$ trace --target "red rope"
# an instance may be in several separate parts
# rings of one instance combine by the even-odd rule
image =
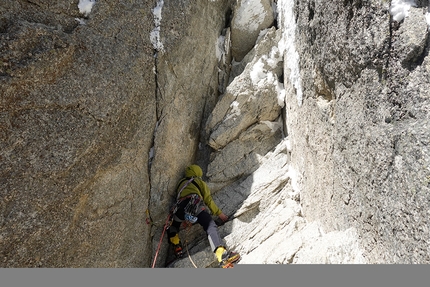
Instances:
[[[158,253],[160,249],[163,237],[166,230],[169,224],[171,214],[168,215],[170,216],[168,216],[165,224],[163,230],[159,243],[157,248],[156,253],[154,257],[154,260],[151,268],[154,268],[158,254]]]

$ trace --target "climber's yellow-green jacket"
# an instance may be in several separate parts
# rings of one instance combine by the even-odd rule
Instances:
[[[201,168],[197,165],[191,165],[186,168],[185,173],[185,177],[189,179],[192,177],[194,178],[194,182],[200,187],[200,191],[191,181],[181,192],[179,198],[187,196],[191,194],[198,194],[203,200],[205,204],[211,211],[215,216],[217,216],[222,213],[222,212],[215,203],[212,198],[209,187],[207,185],[202,179],[203,173]],[[187,184],[188,180],[182,179],[179,183],[177,187],[177,191],[181,190],[182,187]]]

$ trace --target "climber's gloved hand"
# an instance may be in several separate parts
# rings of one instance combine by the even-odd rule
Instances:
[[[218,217],[224,222],[226,222],[228,219],[228,215],[227,217],[224,213],[220,213]]]

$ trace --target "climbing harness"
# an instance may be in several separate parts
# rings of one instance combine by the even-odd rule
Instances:
[[[188,203],[187,204],[184,208],[185,216],[185,221],[187,221],[193,224],[198,221],[196,216],[199,212],[203,202],[202,203],[201,197],[197,194],[191,194],[187,196],[181,198],[180,196],[182,191],[188,184],[192,183],[197,186],[198,189],[200,190],[199,186],[193,182],[195,177],[191,177],[182,187],[178,193],[177,195],[177,199],[174,207],[173,214],[175,214],[181,202],[187,199],[189,199]],[[181,183],[180,181],[179,186]]]
[[[185,220],[193,224],[193,223],[197,222],[197,220],[198,218],[194,216],[189,213],[185,213]]]
[[[197,194],[192,194],[189,196],[185,198],[190,198],[189,202],[187,204],[184,208],[185,216],[185,220],[193,224],[196,222],[198,218],[194,215],[198,214],[199,210],[201,206],[201,199],[199,195]]]

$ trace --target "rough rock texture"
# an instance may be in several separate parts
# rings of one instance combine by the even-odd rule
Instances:
[[[133,1],[97,1],[89,16],[79,15],[78,1],[2,0],[0,8],[0,267],[149,267],[154,259],[168,211],[176,195],[174,188],[184,169],[190,163],[200,163],[217,204],[231,219],[218,228],[227,245],[243,254],[240,264],[349,263],[430,263],[428,252],[430,153],[429,91],[430,86],[429,29],[425,16],[429,1],[418,1],[402,21],[393,21],[387,0],[271,1],[278,17],[256,29],[251,24],[238,35],[251,40],[240,60],[234,54],[238,34],[236,1],[225,0],[199,1],[195,0]],[[190,256],[174,263],[171,267],[216,267],[217,263],[201,226],[195,225],[180,232]],[[155,267],[164,267],[171,255],[165,236]],[[253,7],[270,1],[240,1]],[[154,45],[154,32],[158,33],[158,45]],[[264,15],[271,14],[266,4]]]
[[[218,97],[218,62],[216,49],[218,38],[225,25],[225,15],[229,6],[227,1],[221,1],[202,3],[198,1],[182,1],[178,3],[173,1],[166,1],[162,10],[164,14],[161,23],[161,40],[165,49],[157,54],[157,130],[154,136],[153,158],[151,162],[151,202],[150,207],[155,221],[164,221],[166,214],[166,208],[176,196],[175,185],[183,174],[185,167],[197,159],[196,155],[199,149],[199,141],[205,142],[202,124],[207,118],[214,106]],[[202,25],[208,28],[202,30]]]
[[[149,264],[149,258],[144,255],[151,251],[148,245],[150,230],[143,220],[149,199],[149,180],[147,170],[148,154],[156,121],[153,67],[153,49],[148,37],[153,25],[149,3],[122,3],[118,1],[102,2],[95,7],[82,26],[74,18],[81,18],[76,1],[7,1],[2,1],[0,5],[0,209],[0,267],[136,267]]]
[[[219,101],[208,120],[207,127],[210,131],[214,122],[221,126],[229,119],[229,115],[237,116],[233,128],[218,129],[217,136],[225,139],[226,144],[218,150],[215,147],[207,172],[211,189],[216,192],[214,199],[222,210],[231,218],[228,222],[219,226],[220,235],[224,238],[226,246],[239,252],[242,257],[238,264],[271,264],[312,263],[330,264],[351,263],[366,263],[357,232],[353,227],[339,231],[325,232],[321,222],[317,220],[310,222],[303,216],[300,200],[300,174],[294,169],[291,160],[292,151],[289,138],[283,133],[273,139],[272,145],[267,152],[257,153],[251,157],[257,162],[256,167],[243,172],[243,165],[234,165],[237,158],[244,162],[251,156],[243,153],[248,150],[248,145],[240,145],[243,135],[249,136],[247,130],[238,131],[239,135],[238,139],[230,138],[236,126],[251,118],[258,122],[259,111],[264,110],[265,105],[273,105],[273,99],[279,105],[277,100],[282,93],[273,88],[260,103],[261,109],[241,109],[240,116],[232,105],[237,99],[229,95],[230,91],[235,88],[235,81],[252,82],[253,74],[259,71],[268,77],[273,73],[278,75],[273,85],[281,87],[278,65],[283,61],[268,61],[268,51],[274,51],[272,60],[279,59],[278,53],[282,52],[278,45],[282,46],[281,31],[272,28],[243,59],[250,62],[238,64],[245,69],[235,71],[237,75],[227,87],[226,93]],[[218,267],[217,263],[201,227],[197,224],[181,231],[180,235],[186,247],[186,256],[182,259],[169,263],[172,257],[167,258],[168,267],[181,268],[189,268]],[[260,91],[259,85],[248,85],[246,90],[248,94]],[[256,63],[264,62],[273,62],[262,71]],[[258,147],[258,137],[251,138],[249,146]],[[208,133],[210,146],[214,146],[211,140],[214,134]],[[282,131],[283,124],[276,125],[278,132]],[[218,112],[224,110],[220,106],[231,107],[223,113]],[[218,182],[223,177],[224,185]],[[241,176],[234,176],[241,172]]]
[[[293,34],[286,19],[292,0],[278,1],[279,12],[284,18],[278,23],[285,37],[295,36],[297,53],[290,49],[284,49],[284,82],[288,139],[284,140],[273,150],[260,159],[260,167],[250,175],[224,187],[215,196],[232,220],[219,228],[228,246],[241,252],[243,260],[238,264],[263,263],[428,263],[429,157],[428,145],[430,137],[428,114],[429,63],[428,28],[423,16],[428,7],[421,3],[411,10],[407,17],[399,23],[392,21],[386,1],[335,1],[324,3],[317,1],[296,1],[294,7],[297,28]],[[196,266],[216,267],[204,237],[196,237],[200,245],[190,247],[190,256],[175,263],[174,267],[192,267],[193,259]],[[239,70],[231,72],[233,85],[237,78],[246,77],[242,72],[256,54],[250,52],[247,62],[236,66]],[[302,86],[298,85],[291,64],[298,54],[300,61],[300,79]],[[226,128],[217,138],[229,135]],[[182,236],[191,238],[192,232]],[[224,110],[230,107],[226,102]]]
[[[428,36],[428,28],[426,24],[425,16],[422,9],[411,7],[409,11],[408,15],[403,21],[398,30],[398,38],[393,41],[392,45],[395,50],[398,51],[398,57],[402,65],[406,68],[414,63],[420,62],[420,58],[423,54],[425,46],[426,47]]]
[[[242,257],[238,264],[305,264],[310,263],[319,264],[366,263],[362,253],[357,234],[354,228],[343,231],[337,231],[326,233],[318,221],[308,223],[302,214],[296,182],[296,171],[292,169],[290,160],[291,152],[288,139],[283,139],[275,149],[269,152],[262,158],[260,167],[249,176],[243,180],[230,185],[216,194],[215,199],[230,217],[230,221],[219,227],[220,235],[224,238],[226,246],[239,252]],[[170,264],[169,267],[182,268],[192,268],[217,267],[218,264],[207,242],[207,238],[202,235],[201,229],[199,225],[180,231],[181,238],[187,243],[185,257]]]
[[[213,149],[218,150],[224,147],[229,142],[237,137],[241,132],[255,123],[261,121],[273,121],[278,117],[282,106],[279,105],[277,96],[278,88],[278,79],[282,74],[282,58],[277,48],[273,49],[281,37],[273,28],[263,40],[253,60],[247,64],[243,72],[228,85],[226,92],[217,103],[214,109],[209,117],[206,129],[209,135],[210,133],[209,144]]]
[[[234,181],[248,175],[260,165],[259,157],[265,154],[275,146],[277,145],[282,136],[282,124],[280,123],[281,117],[278,122],[260,123],[253,126],[241,133],[238,139],[231,142],[224,148],[220,151],[214,154],[212,159],[208,167],[208,171],[207,176],[209,177],[211,189],[214,192]]]
[[[243,72],[228,85],[226,92],[217,103],[207,121],[206,129],[209,136],[208,145],[215,150],[211,156],[207,174],[214,192],[232,182],[248,175],[256,169],[260,163],[258,157],[265,154],[277,144],[283,136],[281,110],[283,103],[279,104],[278,93],[280,83],[278,79],[282,74],[282,56],[276,47],[277,43],[280,39],[280,34],[273,28],[258,43],[256,51],[252,53],[255,57],[246,66]]]
[[[331,1],[323,4],[319,1],[296,1],[295,12],[298,17],[296,46],[299,52],[304,99],[302,105],[298,105],[295,96],[287,93],[288,128],[292,145],[292,161],[296,169],[300,171],[301,200],[304,216],[311,221],[320,219],[327,230],[345,230],[351,227],[356,228],[365,250],[364,255],[368,263],[430,263],[428,254],[429,164],[428,142],[430,137],[428,110],[429,69],[428,44],[428,28],[423,16],[428,7],[422,5],[412,9],[407,17],[399,23],[392,21],[388,12],[389,4],[385,1]]]
[[[217,52],[218,38],[226,25],[226,17],[229,7],[229,1],[165,1],[162,10],[162,16],[160,34],[164,50],[157,53],[156,67],[157,77],[157,129],[154,136],[153,156],[150,167],[151,189],[151,197],[149,208],[153,221],[158,228],[153,229],[153,252],[155,253],[168,212],[176,196],[175,188],[187,165],[197,162],[205,169],[207,164],[207,145],[203,125],[214,106],[219,95],[218,62]],[[166,255],[167,248],[164,244],[159,256],[163,259]],[[163,260],[158,260],[156,267],[164,266]]]
[[[154,3],[136,1],[127,5],[119,1],[96,3],[88,17],[79,14],[76,1],[71,5],[61,2],[51,6],[45,1],[6,1],[1,4],[1,64],[2,95],[1,116],[2,144],[2,196],[1,215],[2,266],[99,267],[118,267],[149,266],[152,253],[150,237],[151,225],[145,224],[145,218],[152,219],[155,226],[164,220],[174,192],[174,186],[184,167],[195,160],[200,138],[200,126],[206,119],[218,96],[217,57],[216,45],[220,32],[226,25],[227,1],[164,1],[160,37],[164,49],[155,53],[150,36],[154,28]],[[206,28],[202,33],[202,18]]]

